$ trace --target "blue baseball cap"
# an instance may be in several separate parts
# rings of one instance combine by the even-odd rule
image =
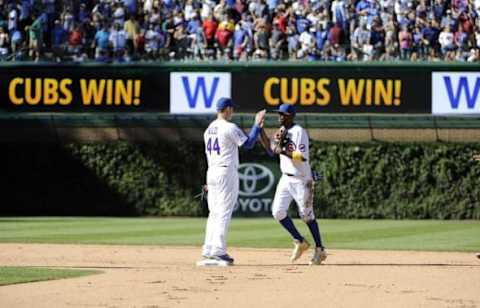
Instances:
[[[218,100],[216,104],[216,109],[217,111],[221,111],[227,107],[234,107],[233,101],[232,99],[223,97]]]
[[[288,104],[281,104],[278,109],[275,110],[276,112],[291,115],[295,115],[296,112],[295,107],[294,105]]]

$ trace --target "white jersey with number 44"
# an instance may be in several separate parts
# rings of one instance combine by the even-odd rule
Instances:
[[[216,167],[231,167],[238,168],[239,162],[238,147],[243,145],[248,138],[242,130],[235,124],[222,119],[216,119],[209,125],[204,134],[205,149],[209,168]]]

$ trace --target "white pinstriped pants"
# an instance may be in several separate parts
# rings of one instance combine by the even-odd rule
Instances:
[[[208,202],[209,214],[206,227],[205,239],[203,247],[202,255],[206,256],[223,255],[227,253],[226,241],[233,210],[238,199],[239,187],[238,169],[231,167],[214,167],[208,169],[207,174],[208,196]]]

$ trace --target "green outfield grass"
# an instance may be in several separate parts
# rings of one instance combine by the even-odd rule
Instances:
[[[31,267],[0,267],[0,286],[12,284],[50,280],[68,278],[78,277],[100,273],[99,271],[89,270],[82,270],[60,269],[37,268]]]
[[[206,218],[91,218],[57,217],[31,218],[17,217],[15,218],[0,218],[0,242],[8,243],[51,243],[161,245],[202,245]],[[480,221],[396,220],[318,220],[325,244],[328,248],[353,249],[456,251],[480,251]],[[233,218],[228,241],[229,246],[268,248],[291,248],[291,240],[282,227],[271,218],[251,219]],[[305,224],[298,220],[294,220],[302,233],[311,239]]]

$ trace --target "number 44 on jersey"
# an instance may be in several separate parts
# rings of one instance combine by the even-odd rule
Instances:
[[[214,138],[213,142],[212,141],[213,138],[209,138],[207,144],[206,149],[210,156],[212,153],[212,151],[217,153],[217,155],[220,155],[220,149],[219,145],[218,138]]]

